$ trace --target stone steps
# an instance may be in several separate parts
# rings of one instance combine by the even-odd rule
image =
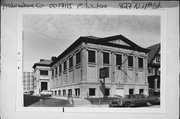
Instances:
[[[85,99],[77,98],[69,98],[69,100],[68,100],[71,105],[75,106],[88,105],[92,105],[91,102]]]

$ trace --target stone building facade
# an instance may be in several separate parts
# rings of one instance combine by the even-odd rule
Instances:
[[[50,68],[49,66],[52,61],[50,60],[40,59],[40,62],[36,63],[33,65],[34,71],[34,78],[35,76],[34,80],[35,84],[34,82],[35,85],[33,86],[35,87],[34,94],[36,95],[40,95],[40,92],[44,90],[50,90],[51,88],[51,84],[50,86],[51,82],[50,83],[51,79],[51,75]]]
[[[114,36],[103,38],[99,38],[91,36],[81,37],[77,40],[61,54],[57,57],[53,58],[52,62],[47,67],[43,67],[49,72],[49,83],[50,88],[47,88],[52,90],[54,95],[63,96],[71,95],[75,97],[79,97],[84,98],[88,96],[95,97],[100,97],[107,96],[112,97],[116,95],[136,94],[143,93],[148,95],[148,81],[147,77],[148,73],[147,67],[148,61],[148,54],[149,50],[141,47],[134,43],[128,39],[121,35],[116,35],[118,36]],[[100,78],[100,69],[104,68],[105,66],[108,70],[109,76],[104,79]],[[37,78],[39,73],[38,72],[36,76]],[[37,69],[36,67],[36,71],[39,72]]]

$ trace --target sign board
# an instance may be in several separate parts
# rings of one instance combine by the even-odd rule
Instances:
[[[109,77],[109,67],[104,67],[100,69],[100,78],[104,78]]]

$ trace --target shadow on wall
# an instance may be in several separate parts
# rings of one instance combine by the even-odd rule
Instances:
[[[39,101],[41,99],[39,97],[27,95],[24,95],[24,104],[25,108],[27,106],[29,106]]]

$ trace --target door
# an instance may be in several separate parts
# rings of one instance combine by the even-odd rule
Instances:
[[[41,82],[41,91],[49,89],[47,87],[47,82]]]

